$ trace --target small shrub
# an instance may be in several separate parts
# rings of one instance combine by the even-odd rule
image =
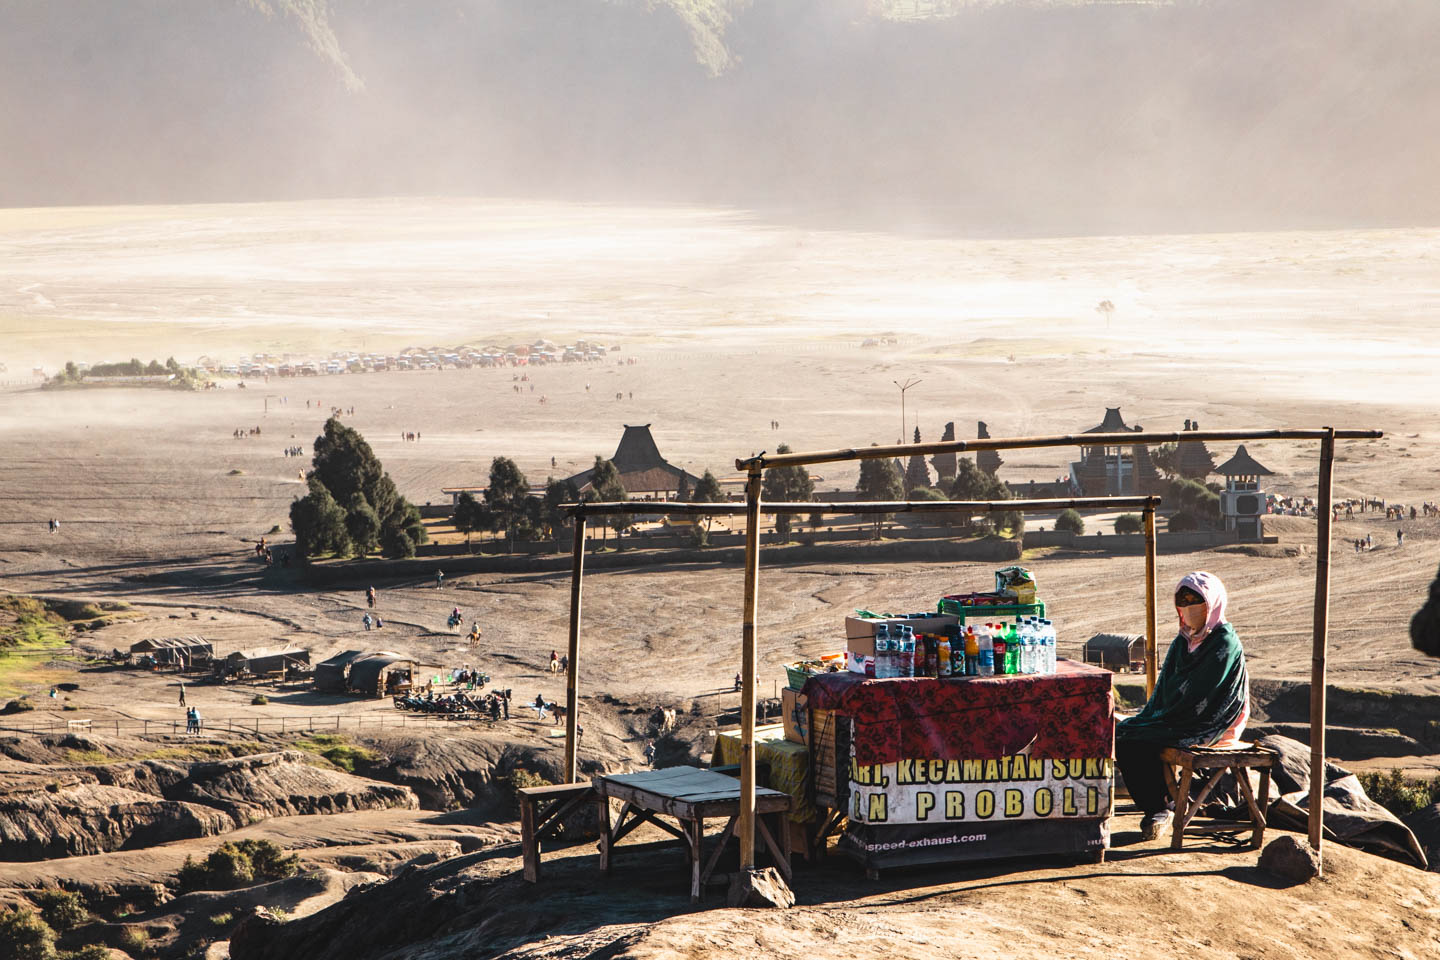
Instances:
[[[227,472],[229,476],[239,476],[244,475],[244,471],[238,468],[234,468]]]
[[[1058,516],[1055,522],[1055,529],[1059,531],[1067,531],[1077,535],[1083,535],[1085,527],[1084,520],[1075,509],[1067,509]]]
[[[81,897],[73,892],[48,887],[38,892],[33,898],[39,907],[42,919],[56,931],[63,934],[81,925],[89,920],[89,914]]]
[[[1187,532],[1199,529],[1200,524],[1196,517],[1188,511],[1181,511],[1169,516],[1167,524],[1168,532]]]
[[[70,712],[71,711],[78,711],[79,707],[73,704],[68,703],[64,703],[62,706],[62,711]]]
[[[251,705],[261,706],[266,705],[269,703],[268,697],[262,694],[257,694],[252,697]]]
[[[1398,816],[1403,816],[1440,802],[1440,775],[1428,781],[1406,778],[1398,768],[1387,772],[1361,772],[1358,777],[1368,797]]]
[[[690,533],[691,548],[702,549],[709,547],[709,532],[702,526],[697,524],[692,529]]]
[[[26,697],[22,697],[10,701],[0,710],[0,714],[8,715],[35,710],[35,705]]]
[[[277,535],[282,533],[281,527],[277,524],[271,527],[267,532],[267,535]]]
[[[52,960],[54,953],[54,932],[38,915],[27,909],[18,908],[0,911],[0,956],[12,960]]]
[[[210,917],[209,922],[217,928],[228,929],[234,921],[234,912],[224,912]]]
[[[149,934],[143,927],[135,926],[126,926],[117,937],[117,946],[124,951],[133,955],[141,954],[147,951],[149,944]]]
[[[233,889],[259,882],[282,879],[294,875],[299,870],[299,859],[271,841],[247,839],[236,842],[226,842],[209,854],[202,863],[187,857],[178,874],[177,881],[182,890],[218,890]]]
[[[1124,514],[1116,518],[1114,526],[1116,534],[1134,534],[1142,532],[1143,526],[1143,521],[1141,516],[1137,514]]]
[[[75,951],[64,952],[59,955],[60,960],[109,960],[112,955],[108,948],[99,944],[89,944]]]
[[[278,920],[282,922],[288,922],[291,916],[289,911],[279,907],[269,907],[268,912]]]
[[[535,773],[517,766],[511,773],[509,779],[512,790],[512,807],[518,811],[518,791],[522,789],[552,785],[551,781]]]

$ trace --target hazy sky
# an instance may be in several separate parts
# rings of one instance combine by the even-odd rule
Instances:
[[[0,0],[0,206],[409,194],[461,194],[737,204],[841,222],[1024,232],[1124,232],[1437,223],[1440,219],[1440,67],[1440,4],[1432,0],[1179,0],[1173,3],[1034,3],[951,0],[524,0]]]

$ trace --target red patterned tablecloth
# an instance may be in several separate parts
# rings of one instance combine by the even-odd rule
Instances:
[[[852,743],[857,763],[888,763],[919,757],[946,759],[987,759],[1023,753],[1040,759],[1113,758],[1114,716],[1110,671],[1062,659],[1055,674],[940,679],[928,678],[873,680],[846,671],[811,677],[803,691],[811,708],[834,711],[855,721]]]

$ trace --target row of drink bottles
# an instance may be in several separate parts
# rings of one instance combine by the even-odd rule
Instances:
[[[988,676],[1010,674],[1053,674],[1056,670],[1056,632],[1052,620],[1028,616],[1013,624],[997,623],[971,624],[961,628],[955,625],[947,626],[942,634],[915,634],[908,624],[877,624],[875,636],[874,675],[876,679],[919,677],[938,677]]]

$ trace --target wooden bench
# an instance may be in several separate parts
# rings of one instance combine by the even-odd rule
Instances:
[[[589,781],[519,789],[517,796],[521,819],[523,872],[524,878],[533,883],[538,881],[540,874],[540,841],[546,837],[554,835],[565,818],[581,806],[595,800],[595,792]]]
[[[1262,845],[1265,828],[1272,767],[1277,757],[1273,751],[1246,742],[1230,747],[1166,747],[1161,753],[1166,785],[1175,803],[1171,848],[1180,851],[1186,829],[1206,834],[1235,832],[1235,823],[1192,825],[1191,822],[1223,775],[1230,771],[1247,805],[1252,831],[1249,847],[1255,849]],[[1198,795],[1191,800],[1191,786],[1196,771],[1209,775]],[[1260,785],[1258,803],[1248,775],[1250,768],[1260,772]]]

